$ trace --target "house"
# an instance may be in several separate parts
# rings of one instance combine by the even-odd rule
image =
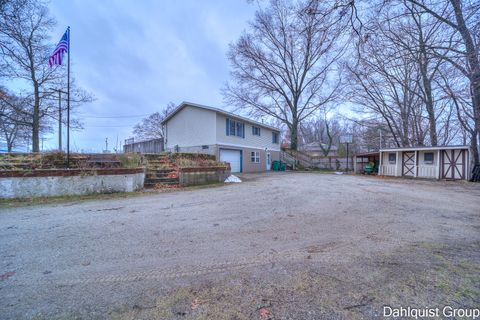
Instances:
[[[470,148],[467,146],[437,146],[435,147],[410,147],[382,149],[378,153],[361,154],[357,155],[354,160],[355,172],[361,172],[361,170],[357,167],[363,165],[363,161],[358,161],[362,158],[369,157],[373,159],[378,159],[379,175],[403,177],[426,178],[456,180],[469,180],[472,168],[472,160],[470,154]]]
[[[166,151],[179,152],[213,154],[221,161],[230,162],[231,172],[259,172],[271,169],[272,161],[280,159],[280,129],[216,108],[188,102],[183,102],[170,114],[162,122],[164,133],[164,143]]]
[[[332,145],[327,155],[325,156],[324,152],[320,146],[319,142],[309,142],[311,143],[304,144],[299,147],[299,150],[308,155],[312,158],[320,158],[324,157],[329,156],[333,156],[333,157],[337,156],[338,149],[336,146]],[[322,147],[327,150],[328,146],[328,145],[322,143]]]

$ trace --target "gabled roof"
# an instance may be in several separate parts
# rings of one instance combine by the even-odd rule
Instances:
[[[299,147],[300,150],[308,151],[321,150],[322,150],[318,142],[309,142],[311,143],[304,144]],[[330,152],[336,151],[339,149],[334,145],[333,144],[330,148]],[[327,148],[327,144],[322,143],[323,148]]]
[[[214,112],[219,113],[228,117],[241,120],[255,125],[261,127],[267,128],[274,131],[281,132],[278,128],[261,123],[242,116],[237,115],[233,113],[217,108],[203,105],[189,102],[182,102],[179,106],[166,117],[161,123],[163,125],[168,121],[177,113],[185,107],[188,106],[194,107],[202,109],[209,110]]]

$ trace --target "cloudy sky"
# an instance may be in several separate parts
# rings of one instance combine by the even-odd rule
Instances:
[[[50,7],[52,14],[58,22],[57,28],[52,36],[55,43],[59,40],[67,26],[71,26],[71,51],[72,71],[79,86],[92,93],[96,99],[93,103],[81,107],[76,115],[83,121],[85,129],[71,135],[71,148],[75,151],[101,151],[105,146],[105,137],[109,142],[109,150],[114,148],[118,137],[118,143],[131,136],[132,126],[148,114],[161,110],[171,101],[177,104],[183,101],[190,101],[219,107],[223,107],[220,90],[229,77],[229,66],[226,56],[229,43],[236,40],[253,17],[256,6],[244,0],[211,0],[207,1],[189,0],[101,0],[52,0]],[[45,137],[45,148],[56,148],[58,139],[53,135]]]

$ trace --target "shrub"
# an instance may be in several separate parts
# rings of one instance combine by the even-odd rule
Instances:
[[[122,168],[136,168],[141,166],[142,164],[142,160],[140,156],[140,155],[133,153],[129,154],[123,154],[119,156],[119,160]]]

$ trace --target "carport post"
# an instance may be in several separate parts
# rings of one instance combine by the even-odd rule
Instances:
[[[418,173],[417,170],[418,172],[417,160],[418,152],[419,151],[415,150],[414,159],[414,177],[417,177]]]
[[[347,155],[346,164],[346,172],[348,172],[349,167],[348,169],[349,160],[348,162],[349,158],[349,149],[348,147],[349,145],[347,141],[346,146],[346,151]]]
[[[379,149],[379,175],[382,175],[382,153]]]
[[[437,152],[437,162],[436,160],[437,164],[436,169],[437,172],[436,172],[438,180],[439,179],[441,179],[440,174],[440,149],[438,149]]]

